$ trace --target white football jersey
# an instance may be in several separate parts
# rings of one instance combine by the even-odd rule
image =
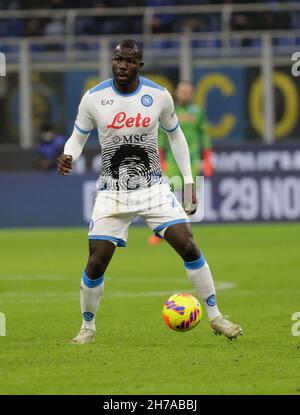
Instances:
[[[170,94],[166,89],[146,78],[140,76],[137,89],[131,93],[122,93],[115,88],[112,78],[102,82],[85,93],[80,103],[75,125],[79,131],[86,134],[97,127],[101,151],[101,168],[99,182],[99,190],[133,190],[148,187],[156,183],[164,182],[163,174],[161,169],[158,145],[158,131],[159,125],[168,132],[174,131],[178,126],[178,120],[175,112],[173,100]]]

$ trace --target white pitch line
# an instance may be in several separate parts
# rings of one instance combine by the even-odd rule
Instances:
[[[18,292],[4,292],[0,293],[0,303],[37,303],[53,301],[63,302],[70,301],[78,301],[79,297],[79,290],[75,292],[35,292],[31,291],[27,292],[22,291]],[[109,291],[105,294],[105,298],[140,298],[168,296],[174,293],[187,291],[195,294],[195,290],[191,289],[175,289],[177,290],[153,291],[139,292]],[[218,282],[216,285],[218,290],[225,290],[234,288],[236,284],[229,282]]]
[[[75,294],[75,292],[45,292],[23,291],[13,291],[9,292],[0,292],[0,297],[25,297],[36,296],[34,297],[40,296],[44,297],[65,296],[71,296]],[[222,290],[232,289],[236,286],[234,283],[226,282],[216,282],[217,289]],[[118,291],[112,291],[107,294],[112,295],[120,296],[120,293],[126,295],[130,296],[137,293]],[[155,294],[160,295],[161,292],[164,294],[171,291],[147,291],[139,294],[144,294],[148,297],[150,292],[153,297]],[[180,292],[180,289],[177,289],[173,292]],[[188,290],[191,291],[192,289]],[[79,288],[78,291],[79,294]]]
[[[22,291],[18,292],[12,291],[14,292],[0,292],[0,300],[2,296],[3,297],[25,297],[23,298],[30,297],[54,297],[69,296],[73,296],[75,292],[33,292],[35,291],[26,292]],[[79,294],[79,289],[78,292]]]
[[[189,284],[189,281],[183,277],[169,278],[165,277],[157,278],[159,277],[153,278],[149,277],[149,278],[119,278],[113,278],[114,281],[121,282],[137,284],[166,283],[172,282],[174,283]],[[1,276],[0,274],[0,281],[62,281],[66,281],[70,279],[66,277],[58,275],[7,275]],[[229,289],[235,288],[236,284],[231,282],[215,281],[216,290],[220,290]],[[110,276],[106,276],[106,281],[111,281],[112,279]]]
[[[59,281],[66,280],[68,279],[64,276],[46,275],[4,275],[0,276],[0,281]]]

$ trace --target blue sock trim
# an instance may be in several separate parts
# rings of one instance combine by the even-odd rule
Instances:
[[[104,282],[104,275],[102,274],[99,278],[95,279],[90,279],[87,275],[85,270],[84,270],[82,275],[82,279],[85,285],[89,288],[94,288],[100,285]]]
[[[202,254],[199,258],[193,261],[184,261],[184,264],[185,268],[190,269],[200,269],[205,263],[205,259],[203,255]]]

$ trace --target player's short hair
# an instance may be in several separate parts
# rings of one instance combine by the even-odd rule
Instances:
[[[142,48],[135,40],[131,39],[124,39],[117,43],[115,49],[118,47],[128,49],[135,49],[137,53],[138,58],[141,60],[143,59],[143,52]]]

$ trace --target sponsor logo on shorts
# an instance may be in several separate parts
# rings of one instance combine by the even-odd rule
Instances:
[[[141,103],[146,107],[150,107],[153,103],[153,98],[149,95],[143,95],[141,98]]]
[[[208,297],[206,301],[206,303],[210,306],[215,306],[216,304],[216,296],[214,295],[212,295]]]
[[[89,226],[89,231],[91,231],[93,229],[94,225],[94,221],[91,219]]]

